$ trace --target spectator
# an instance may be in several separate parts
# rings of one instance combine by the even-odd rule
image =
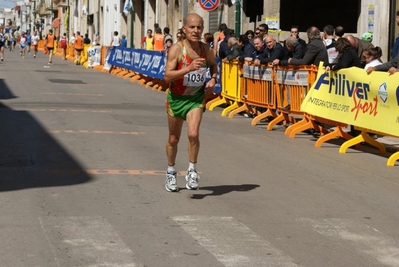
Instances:
[[[268,29],[269,29],[267,24],[263,23],[262,25],[261,23],[258,27],[259,33],[260,31],[259,36],[264,40],[265,40],[267,35],[268,35]]]
[[[300,44],[298,39],[294,36],[291,36],[286,39],[284,43],[285,43],[287,54],[284,59],[280,60],[281,59],[276,59],[273,61],[273,65],[277,65],[286,66],[288,65],[288,58],[302,59],[304,56],[305,52],[305,48]]]
[[[91,41],[89,37],[88,38],[88,33],[86,33],[84,39],[83,40],[83,44],[90,45],[91,43]]]
[[[224,32],[227,28],[228,29],[227,25],[225,23],[221,23],[219,26],[218,31],[214,33],[214,39],[213,44],[214,42],[214,46],[213,51],[214,49],[214,55],[217,56],[218,54],[219,42],[224,40],[225,37]]]
[[[173,44],[173,40],[171,39],[167,39],[166,42],[164,49],[164,51],[167,57],[170,48]]]
[[[342,26],[339,26],[335,27],[334,35],[336,40],[339,40],[337,39],[342,38],[345,33],[344,28]]]
[[[323,35],[324,43],[326,47],[328,55],[329,60],[329,64],[333,63],[335,59],[338,55],[338,51],[336,50],[335,45],[334,45],[336,41],[334,38],[334,27],[331,25],[326,25],[323,29]]]
[[[365,66],[365,62],[364,62],[362,57],[363,53],[366,49],[374,47],[372,43],[370,42],[364,41],[352,35],[346,35],[345,38],[349,40],[351,44],[355,49],[357,52],[358,57],[363,67]]]
[[[114,34],[111,40],[111,41],[110,45],[111,49],[115,47],[117,47],[121,45],[121,41],[118,34],[119,34],[118,31],[114,31]]]
[[[381,58],[382,56],[382,51],[380,47],[376,46],[377,47],[367,49],[364,51],[363,52],[363,59],[366,64],[364,68],[366,70],[370,67],[374,67],[382,64]]]
[[[288,60],[288,64],[295,65],[314,65],[318,66],[320,62],[324,62],[324,64],[328,64],[328,56],[326,48],[324,44],[321,39],[320,30],[316,27],[312,27],[308,28],[307,33],[309,42],[306,48],[304,57],[302,59],[290,58]]]
[[[328,72],[331,68],[331,70],[336,71],[343,68],[356,67],[361,67],[361,64],[355,49],[351,44],[346,38],[339,38],[335,43],[336,50],[337,50],[340,55],[336,64],[328,64],[326,67],[325,71]]]
[[[247,59],[247,61],[251,61],[252,59],[252,54],[254,53],[255,49],[254,45],[252,41],[253,40],[249,40],[248,36],[244,34],[239,36],[238,42],[241,48],[240,57],[239,56],[239,61],[243,62],[244,61]]]
[[[253,39],[255,34],[254,35],[254,31],[250,30],[247,30],[245,33],[245,34],[248,38],[249,40]]]
[[[223,41],[220,42],[218,50],[218,56],[222,59],[229,55],[232,51],[231,50],[228,46],[228,40],[230,37],[234,37],[234,31],[231,29],[226,29],[224,32],[224,37]],[[216,46],[216,43],[215,44]]]
[[[170,31],[169,27],[165,27],[163,31],[164,35],[164,41],[166,45],[166,41],[169,39],[171,39],[173,43],[173,38],[171,34],[170,35]]]
[[[178,29],[176,36],[177,40],[176,42],[178,42],[184,39],[185,37],[184,33],[183,33],[182,29]]]
[[[397,54],[398,56],[399,48],[399,34],[395,41],[394,46],[391,52],[391,58],[396,58]],[[399,11],[396,12],[396,16],[395,20],[397,25],[399,26]]]
[[[373,38],[373,34],[369,32],[365,32],[362,36],[361,40],[362,39],[364,41],[368,42],[372,42]]]
[[[127,46],[127,44],[126,35],[122,35],[121,42],[121,47],[122,47],[126,48]]]
[[[205,33],[204,36],[204,43],[208,44],[213,50],[213,45],[214,45],[213,41],[214,39],[212,34],[210,33]]]
[[[392,59],[388,62],[376,66],[368,67],[366,71],[369,74],[374,71],[386,71],[390,73],[391,74],[398,72],[399,62],[399,54],[393,59]],[[367,48],[366,51],[368,50]]]
[[[101,38],[99,34],[99,32],[97,32],[95,36],[95,45],[101,45]]]
[[[155,34],[153,38],[153,43],[154,49],[152,50],[157,51],[159,51],[160,52],[164,50],[164,35],[162,33],[161,27],[160,29],[159,27],[155,29]]]
[[[152,35],[152,30],[150,29],[147,30],[147,35],[144,40],[143,45],[143,49],[149,50],[152,51],[154,50],[153,39],[154,37]]]
[[[70,39],[70,43],[73,44],[75,44],[76,36],[76,35],[77,34],[73,33]]]
[[[231,52],[230,54],[225,57],[222,61],[227,62],[232,60],[237,59],[239,58],[241,49],[237,41],[236,37],[230,37],[228,40],[228,47],[230,48]]]

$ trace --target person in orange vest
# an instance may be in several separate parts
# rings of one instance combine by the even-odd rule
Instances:
[[[164,34],[163,36],[161,28],[156,28],[155,30],[155,34],[153,39],[154,51],[160,51],[160,52],[164,50]]]
[[[76,34],[75,44],[76,56],[77,62],[76,60],[76,65],[80,65],[80,61],[81,53],[83,50],[83,40],[82,36],[81,36],[79,31],[77,31]]]
[[[53,33],[52,29],[50,29],[49,32],[45,38],[45,43],[44,47],[48,50],[49,55],[49,59],[48,64],[51,65],[52,63],[53,52],[54,46],[55,37]]]

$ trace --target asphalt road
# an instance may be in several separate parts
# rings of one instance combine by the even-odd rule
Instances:
[[[136,266],[159,267],[287,266],[332,267],[399,266],[399,220],[398,167],[386,167],[388,155],[380,155],[376,149],[362,146],[362,150],[349,149],[346,154],[338,154],[339,140],[324,144],[322,148],[314,148],[314,136],[300,133],[293,140],[284,135],[284,126],[279,126],[273,131],[265,131],[266,123],[252,127],[248,118],[237,116],[231,119],[221,116],[221,108],[205,112],[201,129],[201,150],[197,167],[201,177],[199,191],[182,190],[176,194],[164,190],[164,176],[167,165],[165,151],[167,134],[165,94],[109,74],[87,69],[56,57],[53,65],[47,68],[47,57],[41,53],[35,60],[31,54],[22,59],[17,51],[6,51],[5,61],[0,64],[0,267],[36,266]],[[188,166],[187,139],[183,133],[176,166],[180,172],[177,183],[184,188],[184,173]]]

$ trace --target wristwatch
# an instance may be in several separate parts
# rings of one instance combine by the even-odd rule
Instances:
[[[212,77],[210,78],[215,80],[215,84],[216,83],[218,82],[217,77]]]

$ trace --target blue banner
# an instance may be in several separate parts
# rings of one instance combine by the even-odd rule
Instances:
[[[122,68],[134,71],[141,74],[154,78],[162,80],[164,79],[164,74],[166,63],[166,57],[165,53],[132,48],[115,47],[109,51],[109,56],[107,62],[111,65]],[[215,87],[214,93],[221,93],[221,62],[220,58],[216,58],[217,63],[218,67],[218,82]],[[206,76],[206,82],[210,81],[210,72],[208,68]]]

